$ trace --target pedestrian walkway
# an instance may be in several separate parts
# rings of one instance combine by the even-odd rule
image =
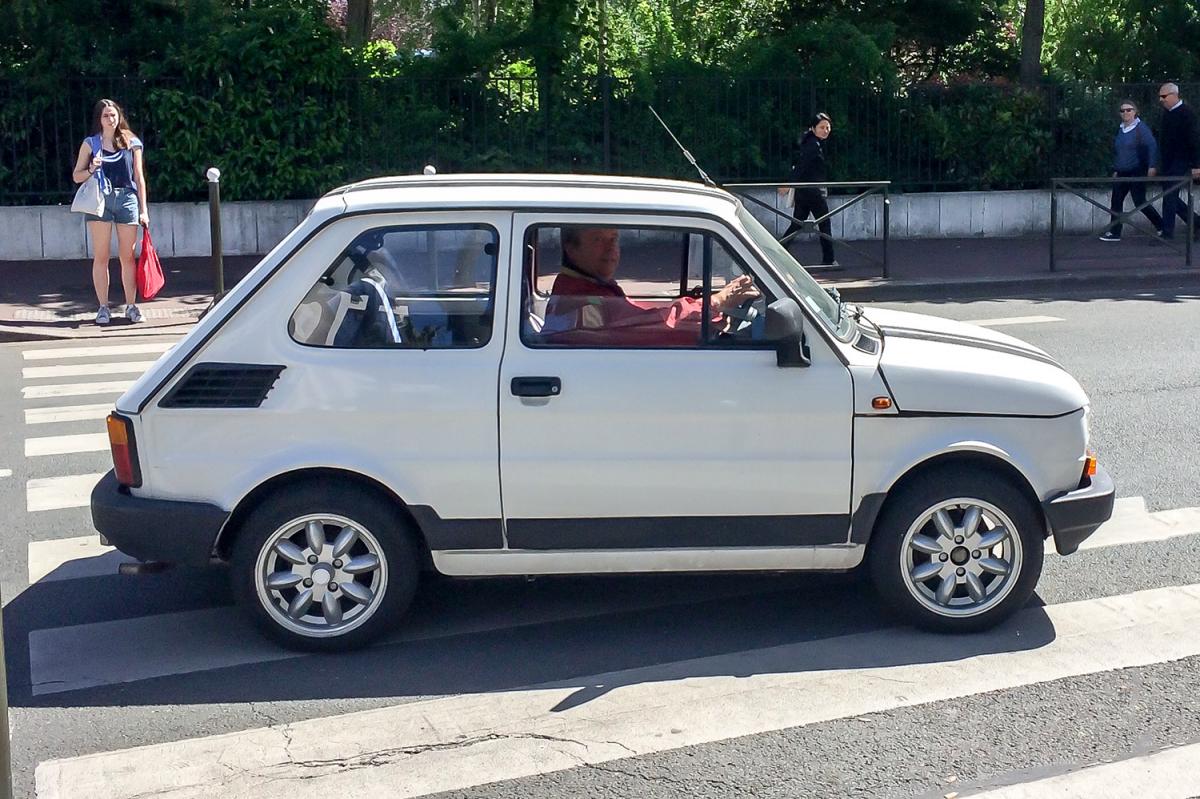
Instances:
[[[89,261],[39,261],[31,263],[0,261],[0,341],[59,339],[108,339],[182,333],[195,323],[211,302],[214,283],[211,260],[203,258],[172,258],[163,261],[166,285],[155,299],[138,303],[144,320],[137,324],[129,323],[121,314],[119,274],[115,264],[110,271],[113,282],[110,291],[114,312],[112,323],[103,327],[93,324],[97,306],[91,284],[91,265]],[[258,257],[232,256],[225,259],[226,286],[233,286],[259,261]]]
[[[1197,267],[1185,268],[1182,254],[1155,239],[1131,236],[1121,243],[1110,244],[1089,238],[1064,237],[1059,247],[1058,271],[1050,272],[1048,240],[1041,238],[1000,239],[988,238],[895,240],[888,244],[890,275],[884,280],[878,260],[884,255],[882,241],[850,242],[839,246],[840,270],[813,269],[814,276],[829,286],[838,288],[847,300],[914,299],[966,292],[997,296],[1018,292],[1093,287],[1151,288],[1156,287],[1200,287],[1200,251],[1195,255]],[[146,321],[132,326],[118,315],[107,329],[91,324],[96,310],[91,290],[89,262],[77,261],[20,263],[0,260],[0,341],[72,338],[105,339],[186,331],[210,304],[214,282],[210,258],[171,258],[164,263],[167,283],[160,297],[140,305]],[[241,279],[260,259],[253,256],[232,256],[225,259],[227,289]],[[814,242],[799,241],[791,248],[802,263],[816,263],[818,248]],[[114,298],[120,292],[114,282]]]
[[[158,743],[128,748],[97,740],[89,753],[31,763],[38,799],[87,799],[362,796],[417,797],[443,791],[467,791],[504,780],[560,779],[566,773],[737,739],[853,719],[870,725],[878,714],[982,697],[999,707],[1006,692],[1200,657],[1200,583],[1167,580],[1136,590],[1086,575],[1077,598],[1028,607],[1009,623],[981,636],[937,636],[863,618],[870,600],[845,587],[832,604],[856,603],[840,626],[738,651],[658,659],[623,669],[566,672],[554,680],[498,685],[488,682],[498,640],[527,638],[524,661],[548,655],[540,646],[556,630],[619,629],[637,619],[662,617],[667,638],[720,612],[746,615],[772,578],[698,581],[691,590],[661,589],[668,577],[656,577],[654,590],[580,590],[581,581],[524,595],[521,581],[495,591],[481,583],[424,586],[416,611],[396,632],[356,659],[308,655],[281,649],[257,634],[221,590],[183,597],[194,578],[174,570],[152,582],[115,573],[127,557],[102,544],[83,515],[91,489],[110,464],[102,421],[121,390],[179,338],[163,336],[145,340],[39,342],[20,347],[20,380],[8,390],[22,398],[24,465],[27,513],[63,518],[55,537],[27,543],[28,590],[7,600],[6,625],[39,611],[49,590],[66,599],[67,612],[43,616],[20,635],[25,646],[8,649],[28,665],[9,672],[36,703],[53,708],[136,702],[162,694],[219,708],[259,700],[253,670],[273,685],[304,684],[304,674],[317,674],[312,700],[341,696],[348,687],[371,692],[430,648],[444,647],[453,662],[476,662],[475,673],[453,693],[428,686],[371,710],[343,713],[317,710],[289,723],[262,722],[218,735],[164,733]],[[1192,740],[1062,774],[1016,774],[979,795],[992,799],[1097,796],[1136,784],[1138,794],[1184,798],[1200,794],[1200,751]],[[1119,498],[1114,515],[1070,560],[1049,553],[1043,589],[1052,589],[1091,553],[1112,553],[1117,563],[1136,560],[1121,552],[1191,540],[1200,534],[1200,507],[1149,512],[1141,497]],[[1056,316],[975,319],[989,326],[1057,323]],[[589,648],[589,633],[566,634],[568,661]],[[221,687],[216,697],[194,688],[163,688],[194,680]],[[496,795],[527,795],[520,787],[501,787]],[[139,597],[105,605],[109,595]],[[787,603],[780,593],[767,606]]]

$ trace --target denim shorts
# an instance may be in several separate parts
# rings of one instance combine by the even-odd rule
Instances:
[[[100,217],[90,214],[85,215],[88,221],[112,222],[118,224],[134,225],[138,224],[139,210],[138,196],[136,190],[129,188],[114,188],[105,196],[104,211]]]

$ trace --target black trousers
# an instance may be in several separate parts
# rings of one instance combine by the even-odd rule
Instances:
[[[1116,215],[1123,210],[1126,196],[1131,196],[1135,205],[1140,205],[1145,202],[1146,192],[1146,184],[1140,183],[1117,183],[1112,185],[1110,208],[1113,213],[1114,224],[1109,228],[1109,232],[1115,236],[1120,237],[1122,233],[1122,223],[1116,221]],[[1163,219],[1151,204],[1140,211],[1157,231],[1163,228]],[[1145,177],[1146,173],[1138,171],[1117,171],[1117,177]]]
[[[1173,238],[1176,215],[1187,224],[1187,204],[1185,200],[1180,198],[1178,190],[1166,192],[1163,198],[1163,211],[1162,230],[1165,238]],[[1170,164],[1163,172],[1164,176],[1181,178],[1190,174],[1190,167],[1185,164]],[[1200,231],[1200,214],[1195,214],[1194,230]]]
[[[792,214],[796,219],[807,220],[810,215],[816,220],[830,212],[826,200],[818,189],[795,189],[795,201]],[[829,238],[821,237],[822,263],[831,264],[835,259],[833,244]],[[831,223],[826,219],[818,223],[818,229],[826,236],[831,236]],[[783,237],[801,229],[800,223],[792,222]]]

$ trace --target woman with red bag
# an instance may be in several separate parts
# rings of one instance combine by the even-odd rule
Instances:
[[[143,144],[131,131],[122,109],[113,100],[101,99],[94,106],[93,133],[81,145],[72,178],[78,185],[89,179],[98,179],[102,189],[104,205],[101,215],[85,214],[93,248],[92,278],[99,307],[94,321],[99,325],[108,325],[111,319],[109,304],[109,257],[113,227],[117,230],[118,250],[125,301],[124,315],[130,323],[141,322],[142,315],[137,306],[136,268],[134,251],[139,225],[148,226],[148,195],[144,171]]]

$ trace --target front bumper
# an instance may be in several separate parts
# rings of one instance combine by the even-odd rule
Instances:
[[[91,509],[94,527],[121,552],[143,561],[159,561],[189,565],[204,565],[209,563],[217,536],[230,513],[217,506],[205,503],[135,497],[117,482],[114,472],[110,470],[97,484],[91,493]]]
[[[1115,498],[1115,486],[1111,477],[1103,467],[1097,466],[1096,472],[1088,484],[1064,493],[1042,503],[1057,550],[1061,556],[1074,553],[1083,541],[1093,534],[1097,528],[1112,516]]]

